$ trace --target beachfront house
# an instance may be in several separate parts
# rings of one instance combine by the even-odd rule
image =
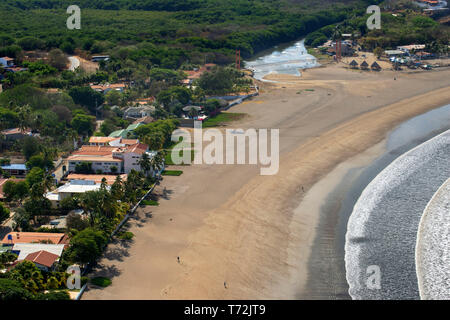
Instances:
[[[27,244],[36,243],[43,243],[43,242],[51,244],[68,244],[69,240],[68,236],[63,233],[53,233],[31,232],[11,232],[6,234],[1,243],[5,246],[12,246],[19,243],[29,243]]]
[[[100,190],[101,184],[94,181],[88,180],[72,180],[68,183],[67,183],[53,191],[47,193],[45,196],[52,204],[52,208],[57,208],[59,204],[63,199],[86,193],[86,192],[91,191],[96,191]]]
[[[65,248],[66,244],[40,243],[15,243],[10,251],[18,255],[18,260],[24,260],[29,254],[41,251],[46,251],[56,255],[61,256]]]
[[[137,139],[121,139],[122,144],[119,146],[91,146],[85,145],[68,157],[68,171],[72,173],[115,173],[129,173],[133,170],[142,171],[139,163],[143,155],[146,154],[151,160],[156,154],[156,152],[149,151],[148,145],[139,143]],[[86,171],[86,163],[90,172],[82,172],[80,170]],[[137,143],[129,144],[132,142],[136,142]]]
[[[47,272],[53,270],[56,264],[59,259],[59,255],[53,254],[47,251],[42,250],[37,252],[31,253],[25,257],[24,261],[25,260],[33,262],[36,266],[38,268],[43,271]]]
[[[77,174],[84,163],[88,165],[90,172],[113,173],[123,171],[123,159],[117,155],[120,154],[120,147],[108,146],[87,146],[85,145],[68,157],[68,172],[77,172]]]
[[[95,136],[91,136],[89,140],[89,145],[92,146],[106,146],[108,145],[112,146],[116,146],[120,143],[121,139],[120,137],[111,137]]]

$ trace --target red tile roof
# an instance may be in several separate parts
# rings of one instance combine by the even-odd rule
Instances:
[[[1,133],[4,135],[15,134],[21,133],[25,135],[27,135],[31,134],[31,129],[25,129],[25,130],[18,128],[10,128],[12,129],[7,129],[2,131]]]
[[[120,138],[111,137],[95,136],[91,136],[89,140],[90,143],[108,143],[112,141],[118,140]]]
[[[126,146],[130,145],[134,145],[139,143],[139,140],[137,139],[122,139],[121,142],[121,144],[128,145]]]
[[[67,180],[89,180],[94,181],[97,183],[101,183],[102,179],[105,178],[108,185],[112,185],[116,180],[117,179],[117,175],[113,175],[95,174],[69,174],[67,178]],[[122,181],[126,181],[128,175],[126,174],[121,174],[120,176],[122,180]]]
[[[37,264],[45,266],[49,268],[52,267],[54,263],[58,260],[59,256],[55,254],[49,252],[47,251],[41,250],[36,252],[28,254],[24,260],[30,261]]]
[[[28,232],[10,232],[3,238],[2,243],[4,244],[27,243],[38,243],[42,241],[50,241],[54,244],[63,244],[68,243],[68,237],[63,233],[50,233]],[[8,240],[9,235],[11,234],[12,240]]]
[[[144,123],[144,124],[148,124],[154,122],[155,120],[154,118],[150,116],[145,116],[147,117],[140,118],[134,121],[133,124]]]
[[[145,153],[148,149],[148,145],[139,143],[139,144],[132,145],[127,148],[127,151],[132,153],[141,154]]]

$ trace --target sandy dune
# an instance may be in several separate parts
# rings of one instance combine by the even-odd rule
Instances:
[[[111,276],[114,284],[104,289],[89,288],[82,299],[291,299],[297,297],[311,297],[305,285],[308,277],[308,258],[319,218],[307,205],[299,206],[305,193],[321,178],[343,161],[361,153],[381,141],[389,130],[406,119],[450,102],[450,69],[445,70],[396,74],[391,71],[369,74],[350,71],[334,66],[303,71],[303,78],[273,74],[269,78],[283,83],[262,83],[261,95],[248,102],[232,108],[231,112],[243,112],[250,115],[232,126],[238,128],[280,128],[280,172],[274,176],[260,176],[258,167],[246,165],[202,165],[183,167],[184,173],[181,177],[165,177],[158,189],[162,196],[159,207],[147,207],[139,212],[130,229],[136,236],[133,244],[115,243],[110,245],[95,273]],[[333,298],[340,289],[324,287],[319,290],[319,297]],[[321,198],[307,200],[317,206]],[[324,278],[336,276],[332,274],[323,274]]]

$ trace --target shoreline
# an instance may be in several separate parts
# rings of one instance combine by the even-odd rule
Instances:
[[[317,289],[323,288],[322,277],[318,275],[333,271],[336,276],[333,278],[334,282],[330,281],[327,288],[335,288],[336,293],[332,298],[343,299],[350,299],[348,292],[349,287],[346,278],[345,262],[344,258],[345,252],[345,239],[347,231],[347,223],[353,211],[353,207],[368,184],[385,168],[403,154],[450,128],[450,124],[446,127],[442,125],[441,121],[432,123],[434,119],[438,118],[448,109],[447,105],[408,120],[390,131],[383,141],[358,155],[341,163],[311,188],[303,201],[308,209],[306,204],[309,193],[315,193],[317,198],[326,204],[318,208],[317,202],[308,208],[312,208],[321,215],[317,227],[319,231],[309,258],[309,267],[308,272],[313,275],[308,278],[308,294],[298,298],[318,299],[330,298]],[[423,131],[417,130],[416,135],[411,135],[409,131],[412,125],[418,125],[419,121],[428,127]],[[329,255],[330,250],[335,255]]]
[[[350,218],[348,231],[346,235],[345,252],[345,260],[351,295],[356,299],[419,299],[417,279],[416,274],[415,251],[417,230],[423,211],[429,200],[436,190],[446,179],[448,152],[445,147],[448,143],[449,130],[444,130],[442,134],[436,135],[412,148],[395,159],[372,180],[364,190],[356,203]],[[371,290],[364,285],[366,277],[365,271],[366,267],[373,264],[377,265],[382,269],[383,285],[379,290]]]
[[[403,76],[399,81],[392,81],[389,74],[361,75],[329,67],[308,70],[308,80],[301,79],[289,88],[273,85],[265,85],[260,96],[234,107],[236,112],[246,112],[251,116],[233,125],[243,128],[280,128],[280,170],[277,176],[260,176],[256,167],[194,166],[184,168],[184,174],[178,178],[165,178],[161,184],[171,192],[168,199],[162,199],[159,207],[142,209],[131,227],[137,238],[121,258],[111,258],[109,253],[124,249],[113,245],[99,264],[98,275],[111,275],[114,284],[103,290],[89,289],[85,295],[85,299],[294,299],[300,297],[309,298],[306,283],[313,241],[316,237],[317,217],[311,212],[298,209],[306,192],[341,163],[360,154],[383,141],[390,130],[407,119],[448,103],[450,99],[448,71]],[[315,88],[315,92],[295,93],[304,87]],[[370,98],[379,89],[384,90],[383,95]],[[176,256],[181,256],[181,264],[176,263]]]

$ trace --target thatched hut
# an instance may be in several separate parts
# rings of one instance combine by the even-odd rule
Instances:
[[[352,60],[349,65],[351,67],[349,68],[356,69],[358,68],[358,62],[357,64],[356,60]]]
[[[379,65],[376,61],[372,63],[371,68],[373,71],[380,71],[382,69],[380,65]]]
[[[367,70],[369,67],[368,63],[365,61],[364,61],[360,64],[360,68],[363,70]]]

